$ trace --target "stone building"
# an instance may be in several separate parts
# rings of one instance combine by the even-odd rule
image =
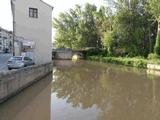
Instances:
[[[35,43],[35,47],[33,53],[33,58],[36,64],[40,64],[47,63],[51,62],[52,54],[52,13],[53,7],[46,3],[41,0],[11,0],[11,4],[13,17],[13,28],[15,36],[20,36],[28,39],[33,41]]]

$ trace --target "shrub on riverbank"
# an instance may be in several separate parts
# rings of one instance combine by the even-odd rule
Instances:
[[[100,56],[101,55],[102,56],[106,56],[107,52],[107,51],[102,49],[96,48],[89,48],[84,50],[83,49],[83,53],[85,57],[92,56]]]
[[[86,58],[88,60],[102,62],[107,63],[111,63],[123,65],[135,67],[142,68],[147,68],[147,63],[148,63],[146,59],[138,58],[131,58],[117,57],[109,57],[95,56],[90,56]]]
[[[157,54],[152,53],[148,55],[148,59],[151,60],[156,60],[160,59],[160,55],[159,57]]]

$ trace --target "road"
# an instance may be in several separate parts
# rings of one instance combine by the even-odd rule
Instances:
[[[8,59],[13,55],[11,54],[7,54],[9,53],[5,54],[0,53],[0,71],[3,70],[7,70],[7,63]]]

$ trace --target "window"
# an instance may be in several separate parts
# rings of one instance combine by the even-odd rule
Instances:
[[[29,17],[32,18],[38,18],[38,9],[36,8],[29,8]]]
[[[7,39],[7,37],[3,37],[3,39]]]
[[[24,57],[24,60],[28,61],[32,61],[32,59],[28,57]]]
[[[21,61],[22,59],[22,57],[12,57],[11,60],[16,60]]]

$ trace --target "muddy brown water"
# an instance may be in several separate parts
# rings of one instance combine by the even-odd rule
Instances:
[[[0,104],[0,120],[160,120],[160,77],[149,75],[147,74],[146,70],[132,68],[110,64],[97,63],[95,62],[80,61],[76,63],[69,61],[55,61],[55,66],[53,69],[53,73],[47,76],[35,84],[29,87],[14,97],[2,104]]]

